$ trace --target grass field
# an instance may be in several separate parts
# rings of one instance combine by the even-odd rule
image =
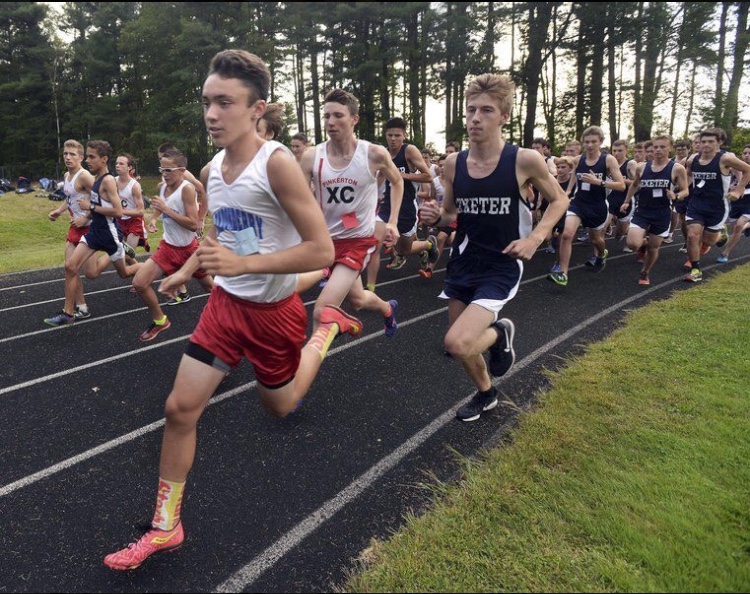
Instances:
[[[437,502],[427,515],[409,519],[406,527],[386,542],[374,542],[363,558],[363,572],[352,577],[345,590],[357,592],[526,592],[530,591],[633,592],[747,592],[750,587],[750,339],[747,322],[747,296],[750,292],[750,267],[745,265],[694,288],[631,313],[626,325],[552,378],[553,388],[539,396],[537,409],[523,415],[509,445],[490,450],[482,460],[466,461],[464,479],[454,484],[436,486]]]
[[[53,223],[47,216],[50,212],[60,206],[60,202],[48,200],[46,192],[36,192],[18,195],[13,191],[0,196],[0,273],[28,270],[64,265],[65,240],[68,230],[68,217],[64,214]],[[159,177],[141,179],[144,195],[154,195]],[[160,236],[160,232],[153,237],[152,245],[156,245]]]

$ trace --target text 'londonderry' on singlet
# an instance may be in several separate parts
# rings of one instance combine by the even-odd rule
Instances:
[[[491,174],[483,178],[470,177],[467,165],[468,150],[463,151],[457,156],[453,188],[454,199],[458,212],[456,236],[451,258],[472,260],[471,268],[478,272],[485,271],[489,273],[517,260],[501,253],[511,242],[529,235],[532,229],[532,217],[530,205],[521,195],[516,175],[516,163],[519,147],[505,142],[498,165]]]

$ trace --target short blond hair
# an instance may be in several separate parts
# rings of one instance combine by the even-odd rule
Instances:
[[[564,164],[568,165],[573,170],[575,166],[575,160],[571,157],[567,155],[563,155],[554,159],[554,163],[557,167],[558,164]]]
[[[69,139],[64,142],[64,148],[72,148],[76,150],[80,156],[84,157],[84,146],[78,141],[73,139]]]
[[[482,94],[486,94],[496,101],[501,113],[506,114],[510,114],[513,103],[515,89],[515,85],[509,76],[487,73],[478,76],[469,83],[465,93],[466,102]]]
[[[587,136],[593,136],[595,135],[599,137],[602,142],[604,139],[604,133],[601,127],[597,126],[590,126],[584,130],[582,134],[581,141]]]

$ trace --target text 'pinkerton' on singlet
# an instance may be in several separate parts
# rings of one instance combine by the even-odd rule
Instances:
[[[128,184],[120,190],[118,182],[118,193],[123,210],[135,210],[137,207],[133,193],[133,188],[137,182],[135,179],[130,178]],[[128,215],[124,215],[120,218],[126,220],[132,218]]]
[[[313,168],[313,186],[316,197],[324,215],[332,240],[370,237],[374,234],[375,224],[375,211],[378,201],[377,176],[372,173],[369,162],[369,142],[359,139],[351,160],[347,166],[341,169],[336,169],[331,166],[327,153],[328,143],[324,142],[316,146]]]

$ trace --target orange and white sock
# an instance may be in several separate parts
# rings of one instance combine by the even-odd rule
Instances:
[[[322,361],[324,359],[331,344],[340,331],[338,324],[334,322],[328,322],[330,323],[320,324],[318,328],[311,337],[306,346],[309,346],[318,351]]]
[[[180,520],[181,504],[185,483],[173,482],[160,478],[159,483],[156,506],[152,524],[154,528],[167,531],[175,528]]]

